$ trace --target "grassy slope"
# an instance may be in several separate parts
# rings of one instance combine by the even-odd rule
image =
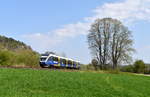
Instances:
[[[150,77],[142,76],[127,74],[111,74],[101,73],[81,72],[67,72],[59,71],[41,70],[37,70],[17,69],[0,69],[0,97],[150,97]]]

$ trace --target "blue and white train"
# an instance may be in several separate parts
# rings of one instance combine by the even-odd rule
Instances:
[[[59,67],[66,68],[79,69],[80,68],[80,64],[79,61],[75,61],[71,59],[63,57],[58,56],[51,54],[42,54],[40,58],[40,65],[42,68],[47,67]]]

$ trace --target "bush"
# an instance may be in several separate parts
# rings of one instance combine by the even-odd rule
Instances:
[[[120,70],[123,72],[134,72],[134,66],[132,65],[125,65],[127,66],[122,66]]]
[[[17,61],[17,64],[23,64],[27,66],[35,66],[39,64],[39,55],[36,53],[32,51],[28,50],[20,50],[22,51],[18,51],[17,54],[17,59],[16,57]]]
[[[15,58],[13,52],[5,50],[6,51],[0,51],[0,65],[1,65],[5,66],[3,65],[7,66],[13,64],[14,64],[14,59],[12,58]]]
[[[98,70],[94,68],[96,67],[95,66],[91,64],[89,64],[85,67],[87,67],[87,70]]]
[[[80,70],[87,70],[87,65],[85,65],[81,64],[80,66]]]
[[[146,66],[144,73],[145,74],[150,74],[150,64],[145,64]]]
[[[1,50],[0,53],[0,65],[7,66],[14,65],[18,65],[33,66],[38,66],[39,59],[39,55],[37,53],[30,50],[20,50],[16,52],[5,50]]]
[[[135,60],[134,67],[134,72],[137,73],[144,73],[146,67],[145,63],[141,60],[137,60],[136,62]]]
[[[7,52],[2,52],[1,50],[0,55],[0,65],[8,65],[8,63],[9,57]]]
[[[98,62],[96,59],[92,59],[92,63],[91,61],[92,65],[91,63],[92,67],[94,67],[94,70],[98,70],[99,69]]]
[[[136,61],[135,61],[133,65],[130,65],[122,66],[120,70],[124,72],[131,72],[134,73],[132,72],[137,73],[149,73],[149,69],[148,66],[146,66],[144,62],[142,60],[138,60]]]
[[[99,70],[94,68],[96,67],[91,64],[88,64],[84,65],[86,64],[82,65],[84,64],[80,65],[80,70]],[[97,68],[98,68],[98,67],[97,66]]]

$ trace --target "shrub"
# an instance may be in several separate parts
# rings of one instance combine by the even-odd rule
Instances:
[[[8,63],[9,58],[7,53],[5,52],[0,51],[0,65],[7,65]]]
[[[38,66],[39,59],[39,55],[37,53],[30,50],[20,50],[16,52],[5,50],[1,50],[0,53],[0,65],[7,66],[14,65],[18,65],[33,66]]]
[[[89,64],[85,67],[87,67],[87,70],[96,70],[94,65],[90,64]]]
[[[120,70],[124,72],[134,72],[134,66],[132,65],[125,65],[127,66],[122,66]]]
[[[14,57],[15,59],[13,52],[5,50],[1,50],[0,53],[0,65],[6,65],[4,66],[14,64]]]
[[[87,65],[85,65],[81,64],[80,66],[80,70],[87,70]]]
[[[17,64],[23,64],[27,66],[35,66],[39,64],[38,61],[39,63],[39,55],[36,53],[32,51],[28,50],[20,50],[22,51],[18,51],[17,54],[17,59],[16,57],[17,61]]]
[[[146,66],[144,73],[146,74],[150,74],[150,64],[145,64]]]
[[[99,69],[98,62],[96,59],[93,59],[92,62],[91,62],[95,70],[98,70]]]
[[[134,72],[137,73],[144,73],[146,67],[144,62],[141,60],[137,60],[136,62],[135,60],[134,67]]]

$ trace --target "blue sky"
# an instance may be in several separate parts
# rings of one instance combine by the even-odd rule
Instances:
[[[137,51],[134,55],[134,59],[143,59],[145,62],[150,63],[150,42],[149,44],[150,38],[149,39],[150,34],[149,30],[150,28],[150,0],[0,0],[0,35],[4,35],[10,37],[12,37],[16,39],[24,42],[29,45],[35,50],[41,53],[48,50],[50,51],[54,51],[60,54],[65,52],[68,57],[81,61],[83,63],[90,63],[91,57],[86,38],[91,23],[97,18],[111,17],[118,19],[124,23],[133,33],[134,47]]]

